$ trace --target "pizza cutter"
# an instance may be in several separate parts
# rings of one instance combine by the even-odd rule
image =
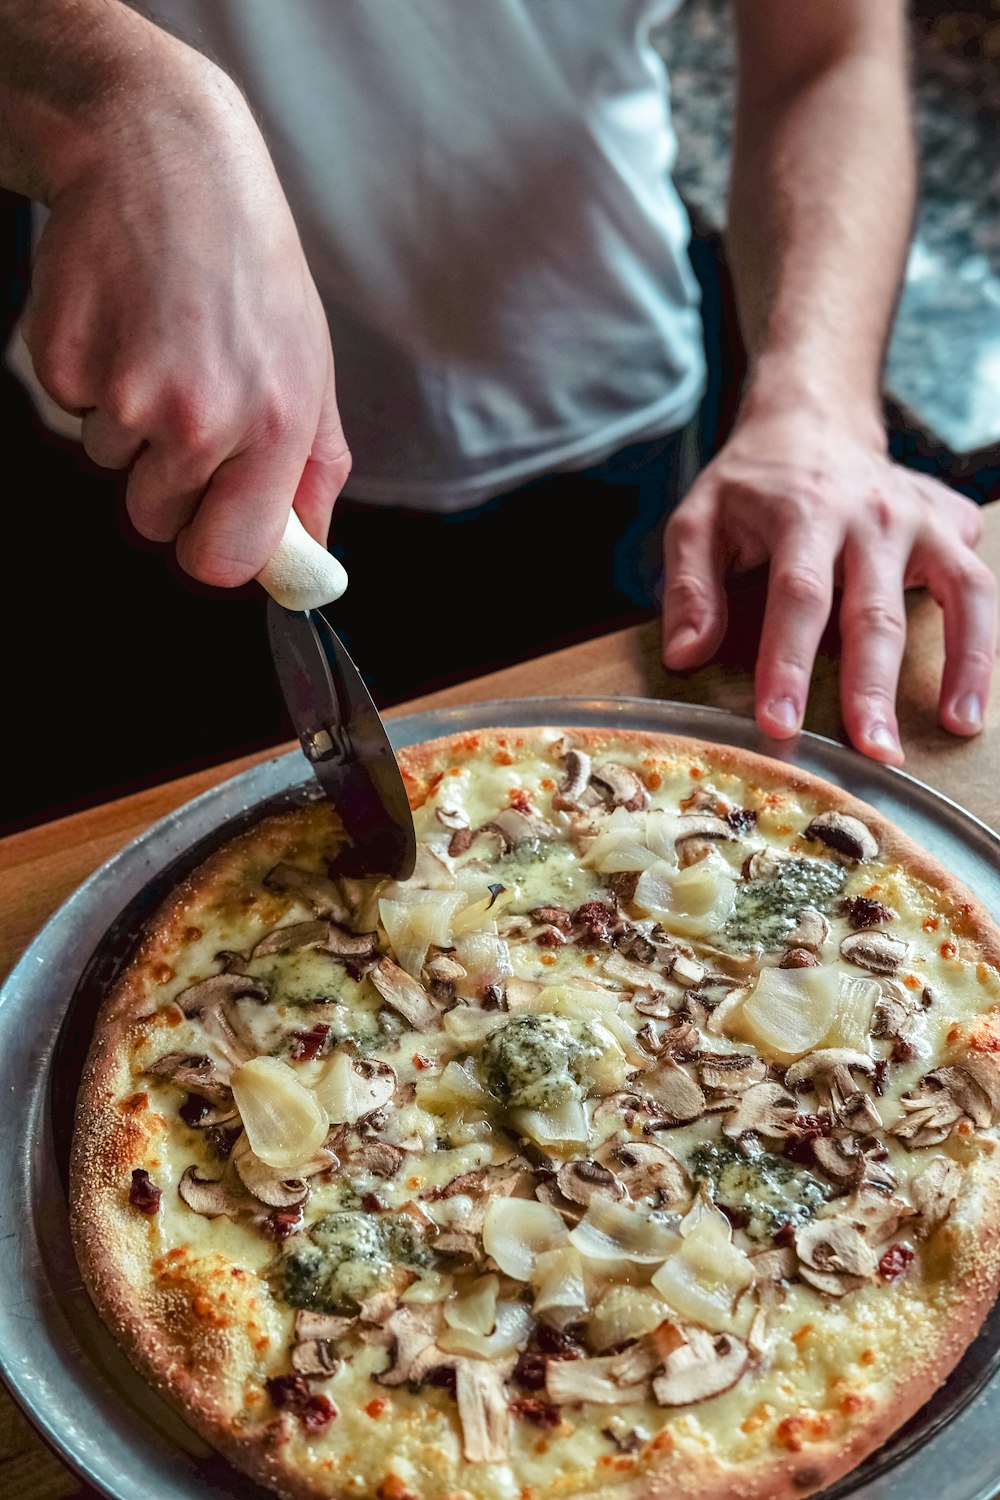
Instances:
[[[396,758],[377,709],[351,657],[319,607],[337,600],[347,588],[347,575],[338,560],[309,536],[292,510],[279,550],[257,577],[268,592],[268,625],[272,655],[283,696],[304,752],[321,787],[338,811],[351,840],[334,863],[333,873],[359,877],[381,875],[403,880],[413,872],[416,855],[416,838],[406,791]]]

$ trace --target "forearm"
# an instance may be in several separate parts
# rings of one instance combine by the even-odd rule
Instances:
[[[195,67],[203,84],[215,74],[221,91],[231,87],[224,74],[119,0],[0,0],[0,183],[14,190],[48,203],[68,179],[84,168],[98,142],[113,141],[117,133],[143,117],[138,101],[149,95],[169,96],[172,75],[183,81],[186,68]],[[184,88],[175,90],[176,109],[184,108]],[[205,88],[199,88],[199,107],[204,108]]]
[[[741,324],[750,361],[749,401],[784,390],[792,401],[829,404],[868,423],[878,419],[882,363],[912,221],[915,177],[902,15],[894,0],[881,0],[876,24],[860,24],[855,34],[824,43],[825,55],[795,57],[793,67],[773,66],[787,0],[739,0],[737,10],[742,60],[729,205],[728,246]]]

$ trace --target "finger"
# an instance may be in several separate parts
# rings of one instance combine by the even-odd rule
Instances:
[[[902,535],[897,538],[883,532],[877,550],[849,538],[843,553],[843,594],[840,615],[842,650],[840,691],[844,721],[852,743],[864,753],[887,764],[902,765],[903,759],[895,707],[900,667],[906,638],[906,620],[903,589],[908,547]]]
[[[722,583],[723,563],[717,529],[715,499],[709,492],[699,495],[696,487],[667,522],[664,534],[665,590],[662,609],[663,660],[668,669],[682,671],[701,664],[716,651],[725,633],[727,618],[726,598]]]
[[[144,439],[142,434],[114,420],[101,408],[95,407],[84,413],[81,425],[81,433],[84,449],[93,462],[101,467],[113,470],[127,469],[133,462],[143,444]]]
[[[817,649],[831,610],[833,587],[832,568],[837,549],[834,529],[812,524],[808,529],[796,523],[776,541],[771,557],[764,619],[758,652],[755,680],[756,718],[762,730],[773,738],[788,738],[801,728]]]
[[[920,558],[920,566],[930,592],[943,610],[945,661],[942,677],[939,710],[940,721],[952,733],[964,736],[976,735],[982,727],[997,652],[997,585],[992,573],[972,552],[952,544],[948,547],[937,547]]]
[[[307,532],[325,547],[327,542],[333,508],[350,474],[351,457],[344,434],[336,401],[331,359],[315,438],[295,495],[294,507]]]
[[[174,541],[184,527],[190,523],[217,467],[206,461],[200,464],[184,464],[169,446],[157,443],[144,449],[133,463],[126,490],[126,507],[132,523],[141,535],[152,541],[164,543]]]
[[[189,524],[180,531],[175,546],[180,566],[198,580],[217,587],[236,587],[251,580],[271,558],[282,537],[292,501],[302,477],[306,459],[285,449],[270,447],[263,453],[257,446],[229,458],[216,469]]]
[[[955,533],[968,548],[975,548],[982,538],[983,524],[980,507],[972,500],[953,489],[925,475],[915,474],[913,478],[920,492],[930,501],[936,512],[941,513],[943,504],[947,506],[948,530]]]

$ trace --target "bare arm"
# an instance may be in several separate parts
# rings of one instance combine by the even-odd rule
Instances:
[[[770,562],[768,600],[757,665],[757,719],[768,733],[785,738],[801,725],[816,649],[830,611],[835,582],[843,587],[841,692],[845,723],[855,745],[880,759],[901,762],[894,702],[905,635],[904,587],[926,583],[944,609],[947,659],[941,694],[941,721],[954,732],[967,735],[980,729],[995,649],[996,602],[993,578],[972,552],[981,530],[975,506],[931,480],[893,466],[887,458],[879,398],[884,350],[905,254],[915,194],[902,0],[735,0],[740,75],[727,239],[750,367],[736,431],[676,513],[667,530],[664,650],[667,665],[686,669],[712,654],[726,625],[722,574]]]
[[[178,559],[191,574],[211,584],[236,585],[255,575],[274,552],[293,502],[311,533],[324,542],[334,501],[350,468],[336,403],[328,328],[288,206],[252,114],[232,81],[211,62],[115,0],[0,0],[0,180],[51,209],[35,260],[25,334],[39,379],[58,405],[83,414],[84,445],[96,463],[129,470],[127,505],[136,529],[154,541],[176,541]]]

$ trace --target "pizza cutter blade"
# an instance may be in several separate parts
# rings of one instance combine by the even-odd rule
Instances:
[[[351,842],[338,856],[332,873],[360,877],[379,875],[405,880],[413,871],[416,855],[416,838],[409,803],[398,763],[375,705],[349,653],[319,609],[290,610],[271,599],[267,604],[269,637],[279,683],[299,740],[323,791],[338,810]]]

